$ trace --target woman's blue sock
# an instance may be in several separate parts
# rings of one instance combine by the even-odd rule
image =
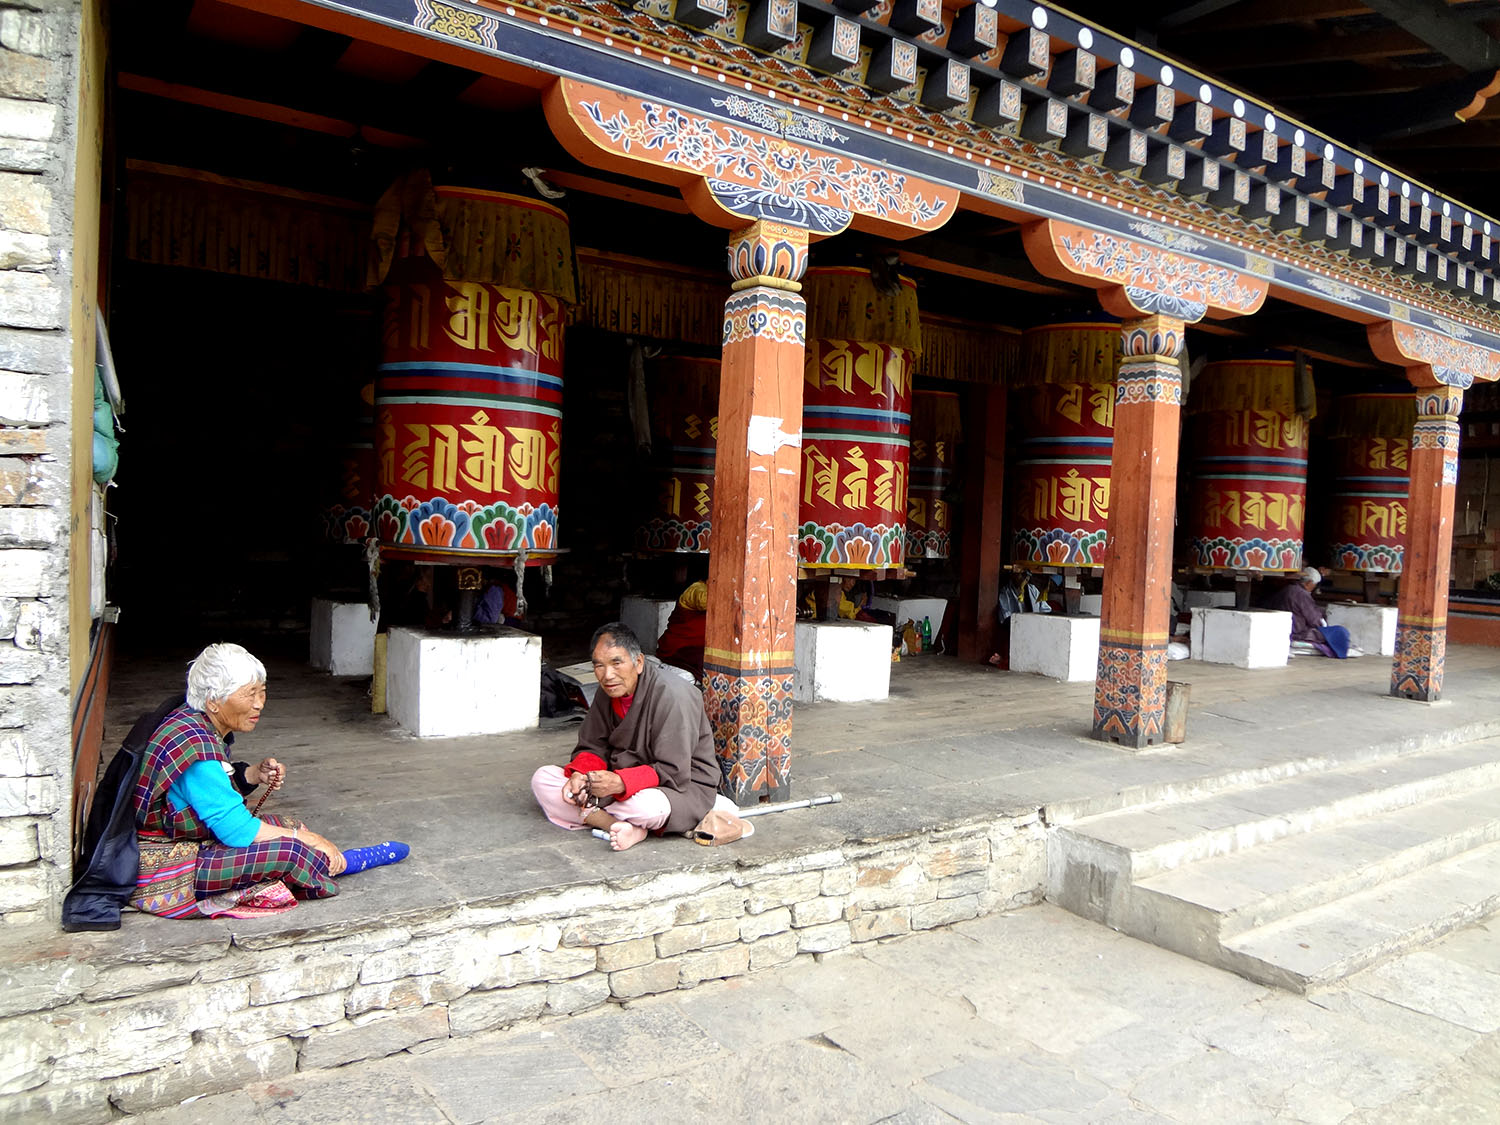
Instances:
[[[342,853],[346,862],[344,874],[356,873],[372,868],[397,863],[408,857],[410,849],[405,843],[390,841],[381,844],[345,850]]]

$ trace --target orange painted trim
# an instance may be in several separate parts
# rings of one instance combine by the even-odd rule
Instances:
[[[1224,266],[1198,261],[1159,247],[1090,228],[1046,218],[1022,227],[1023,245],[1034,266],[1045,276],[1108,291],[1100,297],[1108,310],[1129,320],[1152,314],[1135,306],[1124,294],[1127,286],[1179,301],[1203,305],[1210,316],[1244,316],[1259,310],[1269,291],[1269,279],[1256,277]]]

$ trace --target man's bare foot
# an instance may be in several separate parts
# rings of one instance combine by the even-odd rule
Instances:
[[[627,850],[645,839],[648,833],[645,828],[622,821],[616,821],[609,827],[610,839],[610,846],[617,851]]]

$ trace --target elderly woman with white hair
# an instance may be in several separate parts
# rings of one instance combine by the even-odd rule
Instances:
[[[203,650],[188,669],[186,702],[169,713],[156,729],[143,756],[134,796],[140,851],[140,877],[132,904],[145,912],[171,917],[260,914],[290,908],[295,897],[319,898],[337,894],[336,876],[402,860],[409,853],[406,845],[393,842],[345,852],[304,825],[273,816],[254,817],[243,800],[260,785],[279,789],[286,777],[285,767],[272,757],[253,765],[231,762],[227,753],[236,735],[254,731],[267,700],[264,664],[238,644],[215,644]]]
[[[1327,624],[1322,609],[1312,595],[1323,580],[1324,574],[1316,567],[1307,566],[1294,579],[1275,591],[1263,602],[1264,608],[1285,611],[1292,615],[1291,642],[1309,645],[1320,654],[1343,659],[1350,654],[1349,634],[1347,628]]]

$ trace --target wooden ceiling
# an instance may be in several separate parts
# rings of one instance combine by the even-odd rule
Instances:
[[[544,168],[574,200],[592,199],[598,206],[568,206],[577,242],[645,257],[671,257],[702,268],[722,268],[724,242],[684,215],[681,198],[654,185],[622,182],[576,162],[557,143],[544,122],[535,92],[466,70],[211,0],[114,0],[115,150],[119,159],[184,167],[369,203],[401,172],[419,164],[471,184],[530,194],[521,167]],[[1181,56],[1183,61],[1303,117],[1304,122],[1353,143],[1361,141],[1411,176],[1492,214],[1500,214],[1500,199],[1486,170],[1500,164],[1500,148],[1472,148],[1474,136],[1500,136],[1500,99],[1467,124],[1394,133],[1395,111],[1341,133],[1334,118],[1362,124],[1354,107],[1383,104],[1433,109],[1464,70],[1371,8],[1338,0],[1209,0],[1177,4],[1074,3],[1079,15]],[[1025,257],[1014,227],[965,213],[941,233],[896,247],[936,307],[953,315],[1025,327],[1070,308],[1093,309],[1092,295],[1040,277]],[[1367,372],[1375,366],[1361,328],[1274,300],[1256,317],[1214,326],[1207,340],[1226,348],[1296,346],[1324,361]],[[816,257],[825,263],[876,251],[863,236],[847,235],[819,245]],[[1472,29],[1493,18],[1500,29],[1500,0],[1449,5],[1451,14]],[[1367,44],[1341,62],[1333,46],[1348,41]],[[1284,64],[1287,54],[1325,61]],[[1489,40],[1487,31],[1469,30],[1468,38]]]
[[[1412,178],[1493,216],[1500,216],[1500,194],[1495,174],[1500,168],[1500,1],[1487,0],[1200,0],[1192,2],[1073,0],[1063,5],[1083,17],[1167,53],[1207,75],[1281,108],[1284,114],[1386,162]]]

